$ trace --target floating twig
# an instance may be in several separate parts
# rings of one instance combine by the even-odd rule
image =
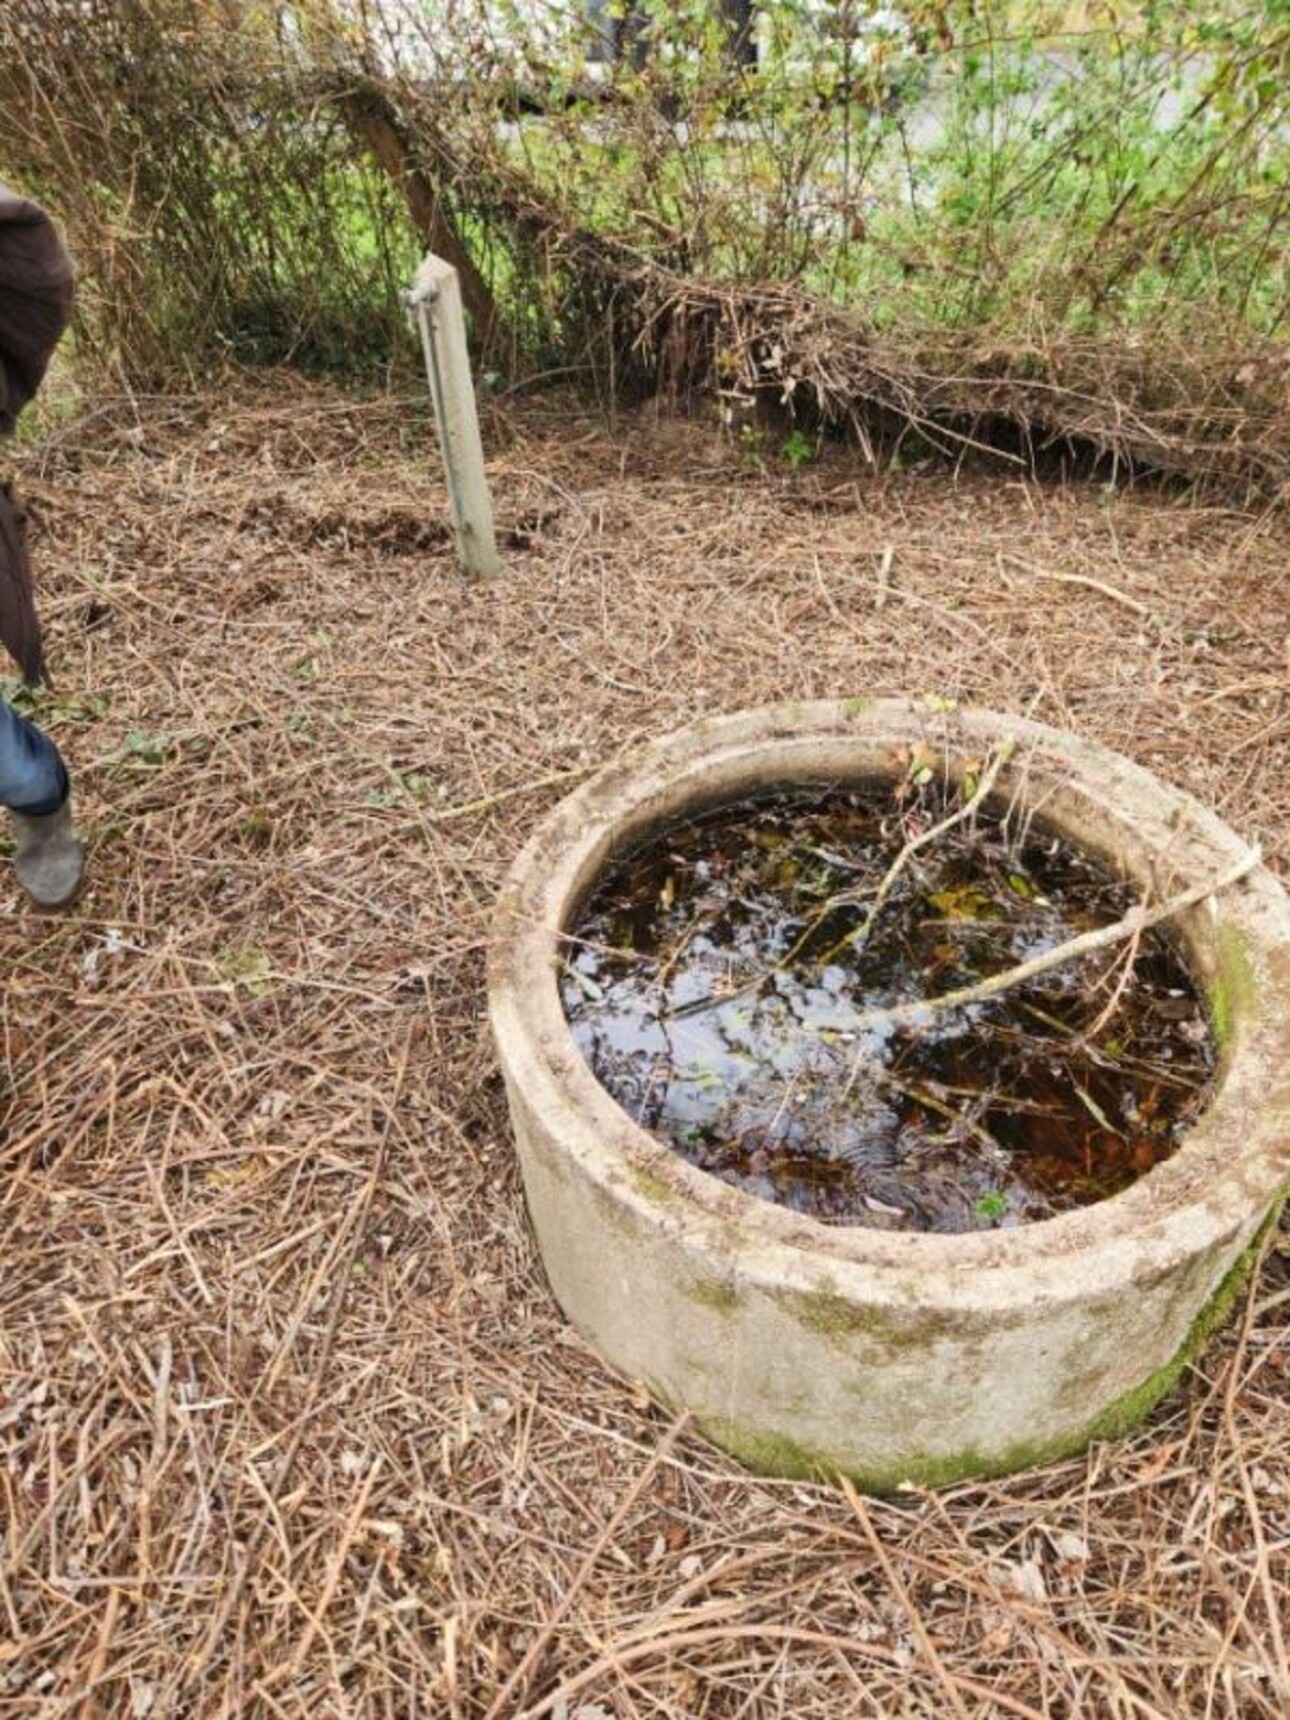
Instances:
[[[1131,938],[1236,883],[1262,861],[1262,850],[1257,844],[1215,877],[1194,886],[1152,909],[1140,904],[1115,923],[1086,932],[1022,963],[973,984],[943,994],[864,1011],[855,1019],[854,1028],[858,1033],[880,1027],[925,1024],[928,1016],[989,1000],[1058,967]]]
[[[898,879],[915,855],[972,815],[992,792],[1002,767],[1016,750],[1015,737],[1007,737],[991,756],[971,795],[955,810],[926,831],[906,843],[879,882],[864,921],[825,952],[820,965],[825,965],[834,955],[850,943],[862,950],[882,909]],[[686,1018],[729,1003],[754,992],[775,975],[789,968],[827,917],[839,907],[854,899],[855,891],[849,890],[832,895],[819,907],[786,953],[771,967],[727,993],[700,998],[673,1012],[674,1019]]]
[[[1009,736],[1002,742],[989,759],[973,791],[959,807],[926,831],[908,841],[898,854],[879,884],[865,919],[861,925],[847,935],[835,949],[849,943],[861,951],[867,942],[875,922],[897,881],[915,855],[942,837],[977,811],[992,791],[1002,768],[1016,750],[1016,738]]]

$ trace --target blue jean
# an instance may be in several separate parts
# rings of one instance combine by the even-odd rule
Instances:
[[[57,747],[40,729],[24,718],[4,700],[0,698],[0,806],[31,816],[40,816],[57,810],[66,798],[69,784],[66,768]]]

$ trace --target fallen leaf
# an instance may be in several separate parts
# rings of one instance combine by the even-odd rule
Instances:
[[[1065,1564],[1069,1565],[1086,1563],[1090,1555],[1088,1543],[1080,1536],[1072,1532],[1058,1531],[1048,1533],[1048,1539],[1057,1558]]]
[[[1047,1602],[1047,1590],[1042,1570],[1037,1560],[1031,1558],[1018,1561],[1008,1561],[996,1566],[993,1573],[997,1586],[1003,1591],[1013,1593],[1024,1599],[1039,1603]]]

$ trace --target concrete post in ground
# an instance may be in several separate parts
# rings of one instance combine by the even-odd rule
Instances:
[[[496,577],[503,571],[496,545],[490,493],[487,486],[466,337],[460,286],[456,269],[433,254],[425,256],[405,300],[422,343],[452,511],[454,534],[459,558],[466,572],[482,578]]]

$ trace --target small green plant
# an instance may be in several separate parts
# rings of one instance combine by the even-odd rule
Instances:
[[[167,756],[177,737],[168,732],[160,731],[155,732],[133,729],[127,732],[124,746],[112,762],[127,770],[141,771],[159,768],[166,762]]]
[[[47,687],[34,687],[12,677],[0,678],[0,695],[22,714],[48,726],[75,723],[92,723],[107,714],[110,708],[110,696],[104,692],[85,696],[57,692]]]
[[[781,447],[781,456],[796,470],[814,458],[814,450],[812,444],[799,428],[795,428]]]
[[[239,831],[244,841],[254,848],[266,848],[271,845],[275,827],[273,817],[265,807],[255,807],[240,820]]]
[[[422,773],[391,769],[389,774],[394,785],[387,789],[370,790],[366,797],[367,804],[384,808],[393,808],[405,804],[409,800],[417,807],[425,806],[442,793],[442,788],[434,784]]]
[[[8,178],[37,190],[75,233],[78,265],[97,285],[78,318],[76,362],[110,364],[147,385],[233,359],[383,375],[392,351],[412,362],[401,297],[423,245],[405,206],[411,175],[442,176],[437,219],[460,276],[486,394],[498,392],[515,356],[543,377],[584,376],[610,391],[711,386],[747,459],[757,456],[734,416],[755,395],[805,402],[836,427],[906,421],[892,471],[946,449],[945,419],[975,439],[982,417],[1139,456],[1141,408],[1151,411],[1147,464],[1193,476],[1222,471],[1283,483],[1284,407],[1263,355],[1285,339],[1284,194],[1290,160],[1287,0],[1180,0],[1070,8],[1026,0],[756,0],[608,0],[608,5],[531,7],[526,0],[400,8],[400,30],[387,33],[379,6],[191,0],[8,0],[0,10],[0,152]],[[1199,392],[1226,377],[1223,415],[1208,424]],[[796,470],[819,452],[795,430],[782,456]]]
[[[974,1206],[976,1216],[995,1224],[1007,1215],[1009,1208],[1008,1196],[996,1190],[987,1193],[978,1198]]]

